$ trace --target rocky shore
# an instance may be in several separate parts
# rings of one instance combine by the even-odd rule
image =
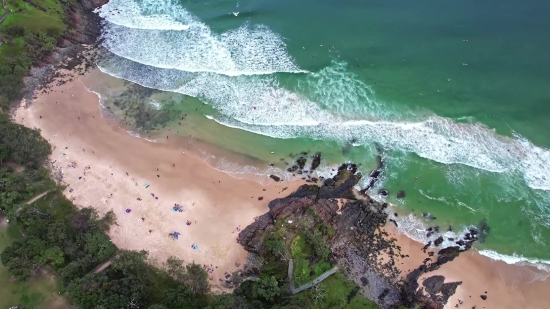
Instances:
[[[354,187],[362,177],[353,164],[345,164],[339,167],[336,177],[324,180],[323,185],[305,184],[285,198],[276,199],[269,203],[269,211],[260,217],[240,233],[241,243],[248,252],[261,256],[265,253],[264,238],[272,232],[277,224],[299,225],[306,221],[317,220],[329,226],[334,230],[333,236],[328,239],[331,252],[330,259],[332,263],[338,265],[348,278],[360,287],[360,293],[384,308],[395,308],[401,305],[408,308],[417,305],[427,308],[443,308],[461,282],[446,282],[443,276],[429,276],[430,272],[451,261],[464,251],[469,249],[476,238],[477,231],[472,230],[465,240],[461,240],[461,246],[455,246],[442,249],[435,254],[431,252],[426,253],[427,246],[417,254],[426,256],[425,261],[407,274],[398,268],[398,262],[408,258],[401,250],[395,239],[390,237],[384,227],[391,220],[387,212],[387,204],[375,201],[362,192],[357,192]],[[378,169],[369,175],[374,179],[382,167],[381,162]],[[420,284],[418,279],[422,276],[424,278]],[[305,161],[298,164],[304,165]]]

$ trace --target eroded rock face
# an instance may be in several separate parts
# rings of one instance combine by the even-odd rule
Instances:
[[[387,205],[379,203],[371,199],[357,199],[353,188],[361,178],[361,174],[356,172],[356,165],[346,164],[339,167],[337,176],[325,180],[322,186],[311,184],[302,185],[299,189],[285,198],[275,199],[269,203],[269,212],[257,218],[255,222],[244,229],[240,234],[242,244],[247,251],[261,255],[263,251],[263,237],[272,229],[278,220],[297,222],[311,215],[312,209],[318,219],[327,224],[335,231],[334,236],[328,240],[332,252],[331,259],[340,266],[350,280],[355,282],[364,296],[376,302],[383,308],[392,308],[401,304],[421,304],[426,308],[442,308],[460,283],[444,283],[444,277],[436,276],[426,279],[423,284],[428,292],[424,294],[424,289],[418,286],[418,280],[422,274],[438,268],[443,264],[453,260],[461,251],[461,247],[451,247],[440,250],[436,261],[432,263],[426,262],[406,276],[405,280],[399,279],[400,272],[396,266],[395,258],[402,256],[399,248],[382,228],[388,220]],[[381,254],[385,256],[384,263],[380,260]]]

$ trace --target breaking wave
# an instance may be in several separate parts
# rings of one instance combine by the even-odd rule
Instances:
[[[195,73],[171,69],[163,69],[136,63],[124,58],[114,56],[99,67],[103,72],[147,87],[194,96],[218,109],[219,115],[211,115],[214,120],[223,125],[277,138],[307,137],[322,140],[352,141],[356,144],[365,144],[376,142],[401,150],[414,153],[424,158],[444,164],[461,164],[496,173],[520,174],[530,188],[550,191],[550,152],[534,145],[520,136],[510,137],[501,136],[480,123],[459,123],[433,114],[420,120],[401,120],[394,113],[386,111],[367,95],[359,95],[350,99],[364,100],[368,103],[347,101],[351,105],[359,105],[357,109],[346,111],[337,104],[323,108],[317,103],[296,91],[287,90],[274,75],[258,76],[229,76],[206,72]],[[313,73],[308,73],[312,89],[321,88],[335,96],[340,92],[347,93],[351,90],[339,87],[340,83],[319,84]],[[343,77],[336,73],[333,78],[338,79]],[[365,119],[360,120],[354,119],[359,115]],[[325,80],[330,80],[332,76],[325,76]],[[335,62],[334,66],[346,65]]]
[[[166,0],[154,1],[112,0],[97,11],[106,21],[103,33],[103,46],[113,53],[136,62],[160,68],[176,69],[189,72],[212,72],[230,76],[268,74],[279,72],[288,72],[299,73],[303,72],[286,51],[286,46],[282,37],[265,26],[245,24],[241,27],[218,34],[175,1]]]

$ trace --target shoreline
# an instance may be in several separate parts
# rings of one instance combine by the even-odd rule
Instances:
[[[54,148],[51,158],[57,168],[63,171],[64,181],[69,185],[63,193],[79,207],[92,206],[103,214],[112,208],[117,216],[117,225],[112,227],[109,236],[120,249],[138,250],[146,249],[157,262],[163,262],[171,255],[201,264],[212,264],[215,269],[210,282],[215,289],[224,272],[231,272],[236,269],[235,263],[244,264],[247,253],[236,240],[236,227],[244,228],[267,211],[267,204],[273,199],[286,196],[304,182],[274,183],[264,186],[252,180],[239,179],[212,167],[195,155],[182,153],[182,146],[175,143],[152,143],[132,136],[114,121],[101,117],[97,95],[87,90],[84,83],[89,73],[59,86],[52,86],[48,93],[40,93],[29,107],[16,109],[16,121],[32,128],[37,127]],[[512,265],[483,256],[476,251],[468,251],[429,275],[439,274],[454,281],[463,281],[445,308],[453,308],[459,299],[466,305],[490,308],[539,308],[550,299],[544,301],[539,293],[550,287],[550,280],[527,282],[527,266]],[[421,265],[416,260],[425,258],[425,254],[417,254],[423,245],[393,228],[390,223],[386,228],[414,258],[402,261],[404,266]],[[173,212],[171,208],[175,202],[184,205],[184,213]],[[175,230],[181,233],[180,240],[172,240],[167,235]],[[484,301],[479,298],[487,290],[488,299]],[[190,249],[192,243],[199,244],[199,250]],[[76,168],[67,168],[69,162],[76,162]],[[146,183],[151,186],[145,190],[142,183]],[[191,220],[191,226],[185,226],[186,220]],[[160,199],[151,198],[151,192]],[[133,210],[128,214],[124,211],[128,208]],[[90,166],[85,175],[83,169]],[[287,191],[280,191],[287,186]]]

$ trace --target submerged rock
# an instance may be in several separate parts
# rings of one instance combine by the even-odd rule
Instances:
[[[404,198],[405,196],[406,195],[404,190],[401,190],[397,192],[396,195],[397,198]]]

